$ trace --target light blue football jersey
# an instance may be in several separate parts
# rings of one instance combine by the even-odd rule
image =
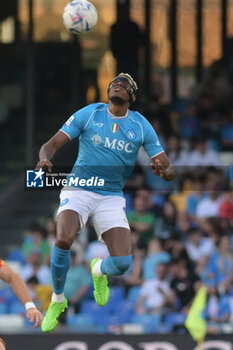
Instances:
[[[108,104],[100,103],[96,103],[87,106],[81,109],[72,115],[63,126],[60,131],[66,134],[71,140],[79,135],[79,153],[71,173],[74,174],[78,182],[71,181],[70,185],[98,193],[102,195],[112,195],[123,196],[122,190],[134,167],[140,146],[143,146],[149,157],[153,157],[163,152],[163,149],[159,141],[156,133],[150,123],[139,113],[134,111],[128,110],[125,116],[119,117],[112,115],[108,110]]]

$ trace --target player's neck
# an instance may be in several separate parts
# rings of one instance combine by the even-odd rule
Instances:
[[[126,115],[128,110],[129,105],[130,104],[126,103],[122,105],[113,104],[110,100],[108,106],[108,111],[115,116],[119,117],[123,116],[122,117]]]

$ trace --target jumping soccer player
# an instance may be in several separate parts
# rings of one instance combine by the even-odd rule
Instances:
[[[70,248],[78,231],[83,228],[90,216],[99,239],[104,241],[110,254],[108,258],[103,260],[96,258],[91,263],[91,269],[94,286],[94,296],[98,305],[104,306],[109,298],[107,275],[120,275],[127,271],[131,263],[132,258],[131,251],[131,236],[128,222],[125,213],[125,201],[122,190],[135,164],[139,148],[143,146],[152,160],[151,167],[154,173],[167,181],[172,180],[175,176],[175,169],[169,161],[160,144],[156,133],[150,124],[140,113],[129,110],[129,106],[136,101],[137,85],[129,74],[120,73],[110,84],[108,90],[109,104],[97,103],[86,106],[72,115],[58,132],[46,143],[41,148],[36,168],[51,171],[52,167],[51,159],[57,150],[69,140],[79,136],[79,154],[72,171],[78,181],[70,187],[64,187],[60,196],[60,205],[57,216],[57,236],[51,259],[51,266],[52,280],[54,293],[46,315],[42,323],[42,331],[47,332],[54,330],[58,322],[58,317],[67,306],[67,300],[63,294],[66,277],[70,264]]]
[[[0,279],[8,283],[16,295],[25,306],[27,313],[26,315],[30,322],[35,323],[34,328],[35,326],[35,328],[40,326],[43,319],[43,315],[41,313],[36,307],[34,303],[33,303],[26,285],[20,276],[10,268],[11,267],[0,258]]]

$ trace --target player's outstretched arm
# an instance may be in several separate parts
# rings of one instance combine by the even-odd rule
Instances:
[[[151,162],[150,165],[154,174],[162,178],[167,181],[169,181],[173,180],[176,176],[176,172],[175,168],[171,163],[168,158],[166,154],[163,152],[157,156],[153,157]]]
[[[36,170],[42,169],[40,168],[45,169],[51,172],[53,164],[50,161],[58,149],[62,146],[68,141],[70,140],[67,135],[66,135],[60,131],[58,131],[52,138],[41,147],[39,154],[39,161],[36,166]]]
[[[1,279],[10,285],[10,286],[16,295],[19,299],[25,306],[27,310],[27,318],[28,318],[30,322],[35,323],[34,328],[38,327],[42,324],[43,316],[40,311],[36,309],[36,307],[32,301],[30,294],[25,283],[19,275],[10,268],[8,264],[4,263],[0,270],[0,279]]]
[[[0,350],[5,350],[6,348],[5,347],[6,343],[4,342],[2,338],[0,338]]]

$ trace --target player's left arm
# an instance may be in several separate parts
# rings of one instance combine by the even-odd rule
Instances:
[[[142,144],[146,152],[151,159],[150,165],[154,174],[162,178],[167,181],[170,181],[175,178],[176,174],[176,170],[172,164],[169,160],[161,145],[156,132],[150,123],[143,117],[141,120],[143,133],[142,132],[143,140]]]
[[[164,152],[152,158],[150,165],[154,174],[164,179],[164,180],[169,181],[173,180],[176,176],[176,172],[175,168],[169,160],[165,152]]]
[[[30,294],[25,283],[22,279],[17,273],[12,270],[8,264],[5,263],[1,266],[0,271],[0,279],[1,279],[10,285],[10,286],[16,295],[19,299],[25,306],[27,310],[27,318],[28,318],[30,322],[35,323],[34,328],[39,327],[41,324],[43,319],[43,315],[41,313],[36,307],[32,301]]]

